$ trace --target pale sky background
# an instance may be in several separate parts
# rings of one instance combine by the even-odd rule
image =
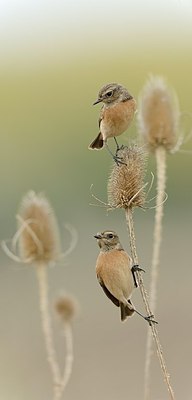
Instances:
[[[191,0],[163,0],[159,1],[147,0],[94,0],[90,1],[86,0],[76,1],[54,0],[2,0],[0,3],[0,40],[1,62],[5,62],[11,58],[19,58],[25,49],[25,56],[29,54],[34,59],[34,52],[39,57],[42,51],[44,56],[48,48],[48,53],[52,51],[57,51],[61,49],[78,52],[78,44],[82,45],[81,52],[92,42],[102,48],[106,43],[109,49],[118,36],[119,46],[120,48],[126,40],[129,46],[133,45],[135,46],[137,42],[141,44],[147,34],[148,40],[161,41],[163,36],[165,36],[165,44],[178,37],[178,41],[182,41],[184,47],[187,41],[191,41],[192,35],[192,4]]]

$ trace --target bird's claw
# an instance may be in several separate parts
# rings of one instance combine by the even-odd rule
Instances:
[[[152,323],[157,324],[158,324],[158,322],[154,320],[154,315],[152,315],[154,314],[150,315],[143,318],[148,322],[151,327],[152,325]]]
[[[141,272],[145,272],[145,270],[141,268],[140,268],[138,264],[134,264],[136,265],[133,265],[131,269],[133,273],[134,272],[138,272],[136,271]]]
[[[126,146],[123,145],[123,143],[120,147],[119,145],[117,146],[116,155],[117,155],[119,151],[124,150]]]
[[[122,145],[119,147],[118,145],[116,152],[115,157],[114,155],[114,160],[119,167],[119,164],[126,165],[127,165],[123,160],[122,162],[123,158],[123,157],[118,156],[118,152],[124,149],[126,146]]]
[[[113,156],[113,159],[118,166],[121,164],[123,165],[127,165],[123,160],[122,162],[123,158],[117,156],[117,154]]]

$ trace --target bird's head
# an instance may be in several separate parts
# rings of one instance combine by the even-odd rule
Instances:
[[[122,249],[122,247],[118,236],[116,232],[114,231],[109,230],[105,230],[105,231],[98,233],[95,235],[94,236],[97,240],[98,244],[101,249],[101,250],[105,251],[114,249],[118,249],[118,250]]]
[[[124,101],[132,98],[132,96],[128,93],[127,89],[122,86],[122,85],[115,83],[109,83],[111,84],[104,85],[100,90],[98,95],[98,99],[93,103],[93,105],[97,104],[101,102],[108,104],[114,103],[120,101]]]

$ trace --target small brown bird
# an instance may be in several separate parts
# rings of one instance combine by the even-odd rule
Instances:
[[[152,320],[152,316],[144,316],[134,308],[130,298],[134,288],[138,286],[135,274],[135,271],[144,271],[137,265],[132,265],[132,259],[124,250],[120,242],[118,235],[113,231],[105,230],[104,232],[98,233],[94,236],[97,240],[100,249],[100,253],[97,259],[96,266],[96,272],[97,278],[103,290],[109,299],[118,307],[120,307],[121,315],[121,321],[124,321],[127,317],[132,315],[134,311],[141,316],[151,324],[151,322],[157,322]]]
[[[118,235],[113,231],[107,231],[107,230],[94,236],[97,240],[100,248],[100,253],[97,260],[96,267],[96,272],[98,280],[105,293],[109,298],[116,306],[120,307],[121,313],[121,320],[123,321],[134,313],[134,308],[131,302],[130,297],[134,288],[136,282],[131,271],[132,261],[129,255],[124,251],[119,239]]]
[[[105,146],[115,160],[118,156],[114,156],[108,146],[107,141],[108,138],[114,137],[117,147],[117,152],[119,148],[116,137],[122,134],[129,126],[134,116],[136,109],[136,102],[132,95],[128,92],[126,88],[119,84],[115,83],[109,83],[111,84],[104,85],[99,92],[97,100],[92,104],[94,105],[98,103],[103,102],[104,104],[101,109],[99,121],[99,126],[100,130],[98,135],[89,146],[89,149],[101,149]]]

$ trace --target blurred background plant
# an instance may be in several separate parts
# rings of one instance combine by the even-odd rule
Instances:
[[[179,108],[178,100],[176,94],[169,88],[164,79],[158,76],[151,76],[145,85],[140,96],[138,108],[138,129],[142,139],[149,151],[155,156],[156,162],[156,202],[155,216],[153,238],[152,261],[151,260],[150,277],[149,304],[155,315],[156,310],[157,300],[161,244],[162,241],[164,205],[165,201],[167,172],[166,169],[167,163],[166,156],[167,152],[173,153],[182,146],[183,136],[181,133],[180,124],[181,114]],[[148,330],[146,350],[145,373],[144,400],[150,399],[150,378],[152,370],[151,363],[153,348],[151,332]]]
[[[94,192],[106,199],[106,181],[111,160],[106,152],[91,152],[86,148],[98,130],[99,107],[91,108],[99,89],[105,83],[116,81],[125,85],[136,98],[150,73],[164,76],[177,93],[182,114],[182,129],[188,134],[191,128],[191,95],[190,80],[192,64],[191,41],[192,4],[189,0],[164,0],[155,3],[151,0],[91,1],[83,0],[79,2],[3,0],[0,6],[0,41],[1,57],[0,76],[1,98],[0,102],[1,112],[0,124],[1,136],[0,178],[1,192],[0,221],[1,239],[13,236],[13,216],[23,194],[31,188],[45,192],[53,205],[61,227],[67,220],[78,230],[79,238],[77,246],[67,259],[49,271],[51,286],[50,296],[53,300],[60,287],[64,287],[78,298],[83,311],[81,318],[76,324],[75,341],[75,355],[73,376],[65,391],[66,399],[97,398],[96,378],[103,396],[112,400],[129,396],[135,399],[142,398],[145,346],[147,329],[139,319],[134,318],[126,324],[121,325],[113,308],[100,293],[95,276],[94,265],[97,252],[92,235],[103,229],[115,229],[122,239],[123,246],[127,249],[127,230],[123,214],[110,213],[110,219],[101,207],[91,207],[90,185],[94,182]],[[192,275],[190,263],[192,190],[190,182],[191,156],[180,153],[167,157],[168,169],[167,191],[169,195],[165,210],[158,306],[156,314],[163,345],[166,344],[166,357],[177,397],[189,400],[191,396],[190,376],[192,355],[190,346],[192,322],[190,309],[191,299],[190,283]],[[0,374],[0,397],[10,400],[34,399],[34,384],[36,400],[41,400],[49,396],[51,389],[49,372],[44,354],[44,345],[41,336],[35,278],[32,270],[22,266],[16,266],[1,253],[0,274],[1,351]],[[139,211],[135,217],[135,225],[139,258],[146,273],[144,278],[148,284],[150,273],[154,211]],[[152,394],[159,391],[159,399],[164,397],[164,386],[160,377],[158,364],[154,360],[153,369]],[[127,144],[137,133],[135,122],[126,134],[121,136],[120,143]],[[133,297],[134,304],[141,308],[140,297],[136,291]],[[149,179],[151,171],[155,172],[155,162],[152,158],[148,167]],[[62,246],[67,250],[70,239],[65,236]],[[58,339],[56,348],[61,349],[64,344]],[[64,362],[61,350],[59,363]],[[127,356],[130,360],[131,371],[127,364]],[[129,375],[129,394],[126,384]],[[183,147],[190,149],[190,141]]]
[[[49,293],[48,272],[49,266],[53,266],[64,256],[61,252],[60,243],[60,236],[57,221],[52,208],[48,200],[42,193],[38,194],[30,190],[23,198],[19,210],[19,214],[16,215],[18,228],[11,241],[10,249],[6,241],[2,241],[2,248],[11,260],[32,266],[36,273],[38,283],[39,303],[42,329],[46,352],[46,356],[50,369],[53,387],[53,400],[59,400],[62,396],[72,373],[73,355],[73,343],[72,326],[71,322],[76,313],[77,301],[70,296],[63,296],[56,300],[55,310],[62,320],[62,332],[64,333],[66,350],[62,357],[65,361],[65,366],[63,372],[58,364],[52,328],[51,309],[49,302]]]

